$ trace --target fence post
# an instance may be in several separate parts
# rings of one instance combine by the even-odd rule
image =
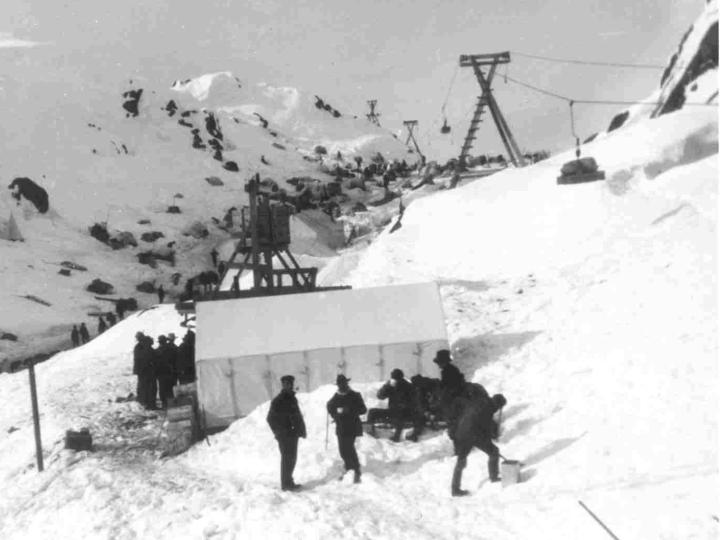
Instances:
[[[36,449],[36,455],[38,470],[40,472],[44,471],[42,448],[39,415],[37,396],[36,384],[34,366],[34,362],[31,361],[28,368],[30,385],[32,409],[33,413],[34,432]]]

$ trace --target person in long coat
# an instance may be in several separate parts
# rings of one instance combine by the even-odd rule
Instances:
[[[80,341],[79,332],[77,326],[78,325],[73,325],[73,327],[71,333],[71,339],[72,347],[76,347],[79,345]]]
[[[298,439],[306,437],[306,428],[303,416],[298,404],[294,389],[294,376],[286,375],[280,378],[282,387],[281,391],[271,402],[266,420],[277,441],[281,457],[280,475],[281,479],[281,490],[286,491],[296,491],[302,487],[294,482],[293,475],[297,459]]]
[[[175,364],[174,351],[169,345],[166,337],[162,334],[158,339],[159,344],[155,354],[155,376],[163,409],[167,409],[168,401],[173,398],[173,393]]]
[[[137,375],[136,388],[136,399],[140,404],[144,405],[144,399],[141,375],[141,366],[144,359],[143,356],[144,340],[145,336],[143,332],[139,331],[135,335],[136,343],[133,350],[133,375]]]
[[[138,367],[140,383],[139,395],[141,404],[148,410],[157,410],[157,385],[155,371],[155,358],[156,352],[153,348],[153,338],[148,336],[143,336],[141,341],[140,352]]]
[[[362,425],[360,415],[365,414],[367,409],[360,393],[351,389],[348,384],[350,380],[344,374],[339,374],[336,379],[337,391],[327,403],[327,411],[335,423],[339,452],[344,464],[345,471],[354,470],[354,483],[360,483],[361,479],[360,465],[355,445],[355,439],[363,434]],[[344,478],[344,474],[340,478]]]
[[[462,473],[467,464],[467,458],[471,450],[476,447],[488,454],[488,471],[490,482],[496,482],[500,480],[499,471],[499,463],[500,451],[493,441],[498,438],[498,426],[493,417],[496,412],[506,405],[506,398],[501,394],[496,394],[491,399],[475,403],[469,402],[458,418],[455,436],[453,440],[454,447],[457,457],[451,484],[451,496],[462,496],[467,495],[468,491],[461,488]]]
[[[79,331],[81,342],[84,344],[89,342],[90,338],[88,330],[84,322],[80,325]]]
[[[98,335],[102,333],[107,329],[107,325],[105,321],[102,316],[101,314],[98,318]]]

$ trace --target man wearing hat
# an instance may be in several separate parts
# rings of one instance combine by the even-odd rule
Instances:
[[[141,366],[143,354],[144,338],[145,336],[143,332],[139,331],[135,334],[136,343],[133,350],[133,374],[137,376],[136,389],[136,400],[142,403],[141,391],[143,390],[141,387]]]
[[[298,438],[306,438],[306,426],[295,395],[294,386],[294,376],[286,375],[280,378],[282,388],[279,394],[272,400],[267,417],[267,421],[278,443],[281,456],[281,490],[286,491],[296,491],[302,487],[294,482],[293,474],[297,459]]]
[[[352,390],[348,384],[350,380],[344,374],[339,374],[336,379],[338,390],[328,402],[327,407],[328,414],[332,417],[336,425],[339,453],[344,463],[345,471],[354,470],[354,483],[360,483],[361,474],[359,461],[355,447],[355,439],[363,434],[362,425],[360,415],[365,414],[367,409],[360,393]],[[342,474],[340,480],[345,476]]]
[[[438,365],[441,370],[441,385],[451,393],[456,395],[462,392],[465,381],[464,375],[459,370],[452,362],[450,355],[450,351],[446,349],[442,349],[437,351],[436,355],[433,361]]]
[[[379,390],[376,397],[381,400],[388,399],[388,409],[392,418],[395,431],[391,439],[394,443],[399,441],[403,426],[405,421],[409,420],[413,420],[414,430],[406,439],[416,442],[422,430],[423,424],[422,417],[422,413],[418,414],[419,408],[418,397],[415,389],[412,384],[405,379],[402,369],[394,368],[391,373],[390,380],[383,385]]]

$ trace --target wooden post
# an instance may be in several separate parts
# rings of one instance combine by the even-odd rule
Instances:
[[[36,384],[34,367],[34,363],[32,361],[28,367],[33,415],[34,430],[36,450],[36,455],[38,470],[40,472],[44,471],[42,448],[38,405]]]
[[[250,217],[252,248],[253,280],[253,287],[256,289],[261,287],[261,273],[259,270],[259,245],[258,224],[257,219],[258,215],[257,208],[257,193],[259,181],[259,174],[258,174],[250,180],[248,184],[247,189],[249,195]]]

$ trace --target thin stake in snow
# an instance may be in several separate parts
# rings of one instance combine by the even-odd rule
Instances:
[[[580,499],[578,502],[590,515],[597,523],[601,525],[604,530],[615,540],[620,540],[594,513],[593,513]]]
[[[36,384],[34,366],[34,362],[30,362],[28,368],[33,415],[34,431],[36,450],[36,455],[38,470],[40,472],[44,471],[42,448],[39,415],[37,396]]]

